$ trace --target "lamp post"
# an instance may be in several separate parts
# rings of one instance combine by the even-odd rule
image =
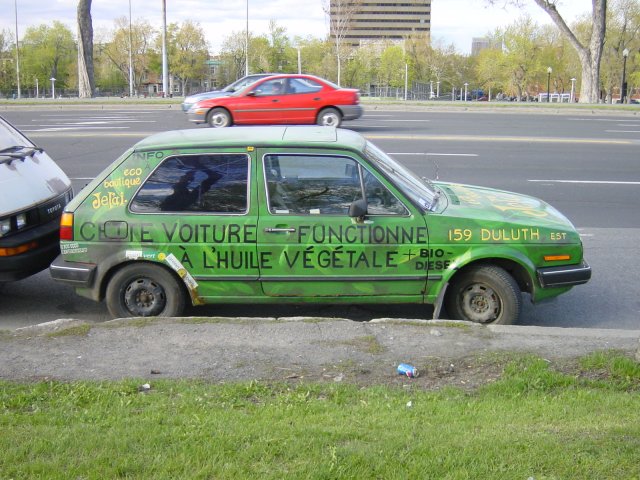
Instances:
[[[468,83],[464,83],[464,101],[466,102],[468,98]]]
[[[17,0],[14,0],[15,16],[15,22],[16,44],[16,66],[17,88],[17,98],[20,99],[21,97],[20,76],[19,57],[18,25],[17,4]]]
[[[166,34],[167,30],[166,21],[166,0],[162,0],[162,68],[163,90],[163,97],[167,97],[168,83],[169,83],[168,78],[169,73],[168,72],[167,44]]]
[[[550,101],[550,79],[552,71],[552,67],[548,67],[547,70],[548,75],[547,90],[547,103],[551,102]]]
[[[39,98],[39,86],[38,79],[39,78],[35,77],[36,89],[36,98]]]
[[[439,98],[440,90],[440,81],[437,81],[436,84],[436,97]]]
[[[627,88],[627,84],[625,80],[626,74],[626,64],[627,58],[629,54],[629,49],[625,48],[622,53],[623,55],[623,69],[622,74],[621,95],[620,102],[621,104],[625,103],[626,92]]]
[[[432,99],[434,97],[433,86],[433,82],[434,81],[430,80],[430,92],[429,99]]]
[[[249,0],[246,0],[246,19],[245,42],[245,75],[248,76],[249,74]]]
[[[56,78],[52,77],[50,79],[52,87],[52,99],[55,99],[55,84]]]
[[[129,0],[129,97],[132,98],[133,96],[133,86],[134,82],[133,77],[132,42],[132,21],[131,0]]]
[[[574,103],[575,97],[575,86],[576,78],[571,78],[571,90],[570,99],[570,103]]]

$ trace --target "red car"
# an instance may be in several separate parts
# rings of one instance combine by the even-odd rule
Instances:
[[[343,120],[352,120],[361,117],[363,113],[358,90],[339,87],[331,82],[311,75],[285,74],[268,77],[258,81],[246,88],[229,96],[202,100],[193,105],[188,112],[188,119],[195,123],[207,123],[212,127],[220,128],[238,124],[314,124],[338,127]]]

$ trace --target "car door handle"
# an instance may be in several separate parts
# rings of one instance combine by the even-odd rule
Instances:
[[[296,228],[291,227],[285,228],[278,228],[268,227],[264,229],[264,232],[269,233],[292,233],[296,231]]]
[[[280,101],[277,99],[274,99],[271,101],[275,103],[278,102]]]
[[[312,100],[318,101],[321,100],[321,97],[316,97]]]

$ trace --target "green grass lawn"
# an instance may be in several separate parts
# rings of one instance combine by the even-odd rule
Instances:
[[[367,387],[338,383],[272,384],[252,382],[222,385],[193,381],[155,380],[148,392],[139,392],[141,381],[0,383],[0,478],[92,479],[119,478],[181,479],[186,478],[221,479],[255,478],[372,479],[625,479],[640,478],[640,364],[617,353],[593,354],[570,367],[557,368],[545,359],[517,356],[505,366],[501,379],[472,392],[451,388],[435,392],[408,387],[371,386]]]

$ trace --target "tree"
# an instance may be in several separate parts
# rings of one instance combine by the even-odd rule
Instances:
[[[344,40],[354,17],[359,11],[361,2],[358,0],[323,0],[323,9],[325,13],[329,17],[330,31],[330,36],[333,38],[335,46],[335,52],[337,63],[337,82],[339,86],[341,82],[341,75],[342,61],[346,54],[346,49],[344,44]]]
[[[103,52],[120,73],[127,82],[132,81],[135,90],[137,91],[150,70],[152,48],[154,37],[156,32],[146,20],[134,21],[131,27],[131,37],[129,34],[129,20],[125,17],[121,17],[115,20],[115,28],[111,33],[111,37],[104,47]],[[130,48],[132,53],[133,79],[129,79],[129,52]],[[131,38],[131,46],[129,39]]]
[[[41,85],[48,85],[50,78],[55,78],[57,87],[62,88],[70,86],[70,81],[75,73],[75,64],[76,46],[73,33],[63,24],[58,21],[54,21],[51,26],[43,25],[27,28],[22,41],[21,56],[21,73],[27,85],[34,85],[36,77]]]
[[[546,12],[558,28],[567,38],[578,54],[581,65],[581,78],[580,103],[595,103],[599,102],[600,67],[606,31],[607,0],[592,0],[591,27],[588,38],[580,39],[570,28],[557,10],[558,0],[532,0]],[[505,0],[505,2],[517,6],[521,6],[523,0]],[[499,0],[487,0],[492,4],[496,4]]]
[[[95,87],[94,76],[93,47],[93,30],[91,12],[91,0],[79,0],[77,10],[78,32],[78,89],[80,98],[89,98],[93,96]]]
[[[172,68],[172,73],[178,77],[181,83],[181,90],[185,96],[189,93],[188,91],[190,80],[203,80],[207,74],[207,67],[206,62],[209,56],[207,43],[201,25],[189,21],[185,21],[179,26],[176,24],[169,25],[167,42],[169,46],[169,57]]]

